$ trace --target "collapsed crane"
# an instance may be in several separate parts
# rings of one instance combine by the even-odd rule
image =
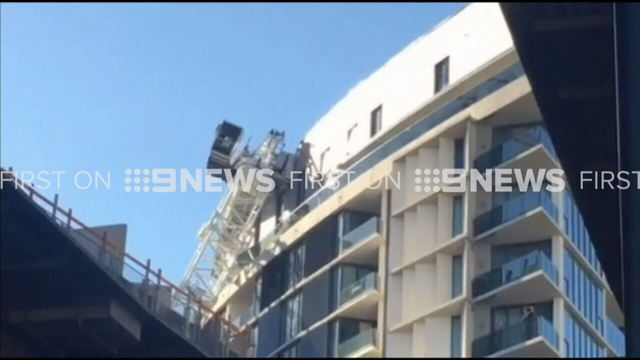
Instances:
[[[249,188],[234,186],[231,182],[236,174],[242,175],[251,170],[269,169],[273,171],[273,178],[277,187],[287,183],[287,178],[285,169],[289,156],[282,151],[284,144],[284,133],[272,129],[266,138],[255,151],[249,151],[247,147],[241,150],[239,148],[243,133],[243,128],[225,121],[216,128],[216,134],[207,165],[208,169],[223,170],[217,174],[229,185],[217,209],[198,232],[199,243],[182,281],[182,286],[212,306],[215,299],[216,293],[235,278],[243,265],[254,260],[254,253],[248,250],[256,246],[255,223],[270,193],[257,190],[258,182],[251,182]],[[238,257],[245,258],[248,253],[249,259],[239,262]]]

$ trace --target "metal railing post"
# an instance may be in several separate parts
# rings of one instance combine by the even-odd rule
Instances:
[[[55,194],[54,196],[53,205],[52,216],[55,222],[56,214],[56,213],[58,209],[58,200],[59,202],[58,194]]]
[[[187,291],[185,303],[185,307],[183,311],[184,323],[184,334],[188,339],[189,337],[189,316],[191,304],[191,290],[187,288]]]
[[[145,270],[145,276],[144,281],[143,279],[145,285],[149,283],[149,277],[151,265],[151,260],[149,259],[148,258],[146,263]]]
[[[147,308],[151,309],[152,307],[152,294],[150,290],[150,285],[149,287],[150,282],[149,278],[151,266],[151,261],[152,260],[148,259],[147,260],[145,268],[145,275],[144,279],[142,283],[142,290],[144,293],[145,301]]]
[[[159,298],[160,291],[162,284],[161,285],[162,274],[162,270],[158,269],[157,281],[155,291],[155,295],[153,301],[153,308],[155,313],[159,313],[159,309],[160,305]]]

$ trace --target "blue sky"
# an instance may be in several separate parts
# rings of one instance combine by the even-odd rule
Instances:
[[[50,197],[59,192],[62,206],[69,207],[87,225],[128,223],[128,252],[143,261],[149,258],[171,280],[178,283],[197,245],[196,233],[216,207],[221,194],[192,192],[166,194],[150,193],[128,193],[124,191],[125,168],[179,168],[194,169],[204,168],[216,125],[225,118],[243,126],[254,144],[272,128],[286,131],[287,149],[294,149],[310,127],[353,87],[411,42],[461,7],[461,3],[423,4],[348,4],[1,4],[1,166],[28,171],[65,171],[61,178],[61,187],[41,191]],[[77,189],[72,176],[80,171],[111,173],[111,189]]]

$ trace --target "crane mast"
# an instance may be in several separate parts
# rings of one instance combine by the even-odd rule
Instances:
[[[222,169],[220,176],[229,185],[217,208],[198,233],[198,246],[183,277],[182,286],[212,306],[219,290],[234,279],[241,267],[237,260],[238,255],[250,253],[250,262],[254,260],[250,249],[256,241],[255,224],[262,209],[270,194],[257,189],[257,181],[251,181],[248,187],[232,186],[230,176],[246,174],[247,170],[256,170],[267,169],[274,170],[274,180],[278,186],[287,180],[282,173],[284,138],[284,132],[271,130],[265,140],[252,152],[245,147],[242,151],[238,151],[243,131],[240,127],[225,121],[216,130],[216,135],[209,158],[207,169]]]

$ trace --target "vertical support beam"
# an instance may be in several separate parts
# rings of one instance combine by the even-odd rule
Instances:
[[[380,225],[379,229],[382,239],[379,249],[378,272],[380,281],[378,285],[379,290],[382,294],[384,301],[379,302],[378,309],[377,339],[380,352],[385,358],[386,350],[386,342],[387,320],[386,316],[387,312],[387,296],[389,267],[389,256],[388,252],[391,212],[391,190],[382,191]],[[338,333],[336,328],[336,350],[337,346]]]
[[[640,171],[640,103],[637,98],[640,91],[640,39],[638,35],[640,31],[640,3],[614,3],[615,42],[616,60],[617,119],[619,127],[620,163],[621,170],[632,171]],[[640,342],[636,341],[640,336],[640,285],[640,261],[640,221],[640,194],[637,176],[630,176],[631,186],[628,190],[619,190],[621,206],[621,235],[623,263],[623,305],[625,317],[626,357],[640,357]]]

